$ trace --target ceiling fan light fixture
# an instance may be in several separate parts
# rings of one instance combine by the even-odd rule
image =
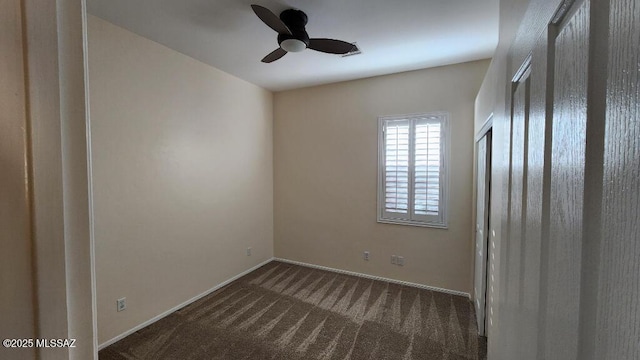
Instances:
[[[281,58],[289,52],[300,52],[309,49],[325,53],[342,55],[352,52],[357,48],[355,44],[340,40],[325,38],[310,38],[305,29],[308,19],[307,15],[303,11],[294,9],[288,9],[281,12],[279,17],[268,9],[256,4],[250,6],[261,21],[278,33],[277,37],[279,48],[278,48],[260,60],[265,63],[270,63]]]
[[[280,43],[280,47],[284,50],[288,52],[300,52],[306,49],[308,45],[304,42],[300,40],[296,39],[286,39]]]

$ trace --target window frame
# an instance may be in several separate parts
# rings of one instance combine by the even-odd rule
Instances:
[[[450,178],[450,142],[451,144],[449,113],[442,111],[416,114],[385,116],[378,117],[378,173],[377,196],[377,223],[404,225],[444,229],[448,229],[448,213]],[[440,176],[439,180],[440,186],[439,214],[436,220],[428,220],[411,219],[414,206],[415,194],[413,187],[415,167],[414,145],[415,137],[415,125],[416,121],[424,118],[439,121],[441,125],[440,150]],[[402,217],[391,217],[385,215],[385,138],[384,134],[385,126],[388,121],[398,121],[401,120],[408,120],[410,125],[410,141],[409,192],[409,204],[407,214]]]

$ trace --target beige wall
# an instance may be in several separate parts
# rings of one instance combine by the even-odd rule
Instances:
[[[22,27],[20,1],[2,1],[0,16],[0,110],[0,187],[0,243],[0,319],[0,338],[35,338],[35,329],[34,286],[32,268],[32,253],[30,223],[30,213],[27,184],[25,180],[28,173],[26,159],[27,140],[25,89],[23,58]],[[36,355],[34,349],[8,349],[0,346],[0,358],[31,359]]]
[[[491,116],[492,116],[495,106],[497,87],[496,81],[498,76],[494,73],[499,70],[495,65],[491,64],[488,69],[481,87],[480,88],[475,101],[474,130],[474,135],[479,135],[480,131]]]
[[[99,343],[103,343],[273,256],[272,94],[267,91],[94,17],[89,17],[89,61],[97,290]],[[127,297],[127,310],[116,313],[116,298]],[[244,255],[247,247],[254,248],[251,258]]]
[[[275,94],[274,156],[275,200],[275,231],[274,236],[275,256],[284,258],[470,293],[472,288],[472,231],[471,216],[473,139],[474,129],[474,100],[489,63],[485,60],[284,92]],[[376,223],[377,179],[377,116],[417,113],[448,110],[452,128],[449,230]],[[402,267],[390,264],[391,254],[405,256],[406,265]],[[371,252],[371,261],[364,261],[361,254],[366,250]]]

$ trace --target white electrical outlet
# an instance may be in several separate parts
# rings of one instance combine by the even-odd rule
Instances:
[[[403,256],[397,256],[396,260],[396,264],[400,266],[404,266],[405,262],[405,260]]]
[[[370,255],[369,251],[364,251],[363,255],[363,259],[366,261],[369,261],[370,257]]]
[[[397,257],[396,255],[392,255],[391,258],[391,263],[393,264],[397,264]]]
[[[117,300],[117,312],[120,312],[125,310],[126,308],[126,298],[122,298]]]
[[[251,256],[252,252],[252,248],[250,247],[249,246],[246,250],[246,256]]]

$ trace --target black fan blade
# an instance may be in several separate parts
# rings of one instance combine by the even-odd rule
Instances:
[[[287,52],[281,48],[278,48],[266,56],[262,59],[262,62],[266,63],[270,63],[281,58],[282,57],[287,54]]]
[[[252,4],[251,6],[256,15],[268,26],[280,34],[286,34],[290,35],[292,34],[288,27],[283,23],[281,19],[268,9],[258,5]]]
[[[345,54],[350,52],[355,49],[355,45],[344,41],[332,39],[320,38],[310,39],[310,42],[308,48],[318,51],[327,53],[338,54]]]

